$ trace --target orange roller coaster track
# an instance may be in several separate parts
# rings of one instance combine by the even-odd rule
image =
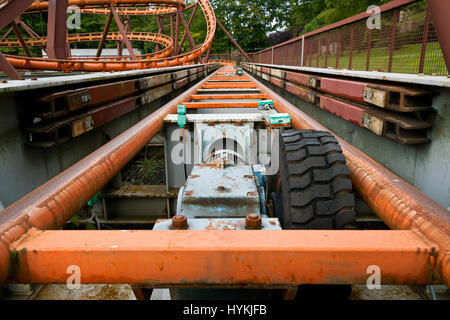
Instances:
[[[151,33],[135,33],[122,30],[118,33],[105,33],[77,34],[66,36],[66,42],[122,40],[126,43],[132,40],[156,42],[166,48],[148,55],[135,56],[132,52],[130,57],[115,56],[111,57],[81,58],[71,58],[61,59],[50,57],[46,58],[12,55],[5,55],[6,60],[14,67],[20,69],[66,71],[119,71],[177,66],[190,63],[198,59],[212,44],[216,27],[216,19],[213,9],[208,0],[198,0],[197,5],[201,8],[207,23],[207,34],[204,43],[195,47],[190,40],[191,51],[177,55],[177,41],[168,36],[161,33],[161,25],[159,34]],[[150,1],[134,0],[69,0],[67,6],[77,5],[84,10],[95,10],[89,13],[110,13],[109,21],[114,17],[118,23],[118,14],[162,14],[176,12],[176,19],[181,21],[186,28],[186,22],[180,11],[186,7],[183,0],[154,0]],[[20,37],[17,39],[2,39],[0,45],[9,47],[24,46],[48,46],[48,39],[35,37],[31,39],[24,39]],[[47,10],[51,10],[49,2],[34,1],[24,12],[33,12]],[[6,7],[15,5],[10,1],[0,10],[4,11]],[[155,5],[155,8],[148,8],[149,5]],[[175,39],[178,34],[178,23],[176,32]],[[148,7],[143,9],[143,5]]]

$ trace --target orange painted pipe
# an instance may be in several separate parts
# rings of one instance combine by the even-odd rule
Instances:
[[[7,59],[14,67],[24,69],[52,70],[73,71],[121,71],[141,69],[158,68],[187,64],[200,57],[212,44],[216,27],[216,20],[213,8],[208,0],[198,0],[197,2],[205,16],[207,29],[206,37],[204,43],[191,51],[178,56],[170,57],[160,57],[153,59],[144,59],[131,61],[126,58],[118,61],[115,57],[110,60],[101,60],[97,59],[87,60],[55,60],[40,58],[18,56],[16,55],[4,55]],[[125,5],[149,3],[149,1],[137,0],[71,0],[68,5],[77,5],[81,7],[92,6],[97,6],[107,4],[111,4],[116,5],[121,4]],[[180,0],[154,0],[150,3],[171,5],[179,5]],[[41,8],[45,9],[48,3],[34,2],[35,7],[31,6],[29,10],[37,10]]]
[[[386,224],[393,229],[416,230],[427,239],[439,246],[436,277],[440,276],[443,283],[450,287],[450,215],[449,211],[390,171],[342,139],[336,136],[346,157],[353,185],[363,199]],[[290,114],[295,128],[328,131],[335,134],[289,102],[255,79],[251,78],[252,82],[265,94],[273,98],[276,109],[282,112]]]
[[[65,222],[83,206],[136,155],[155,134],[161,130],[164,117],[170,113],[176,113],[176,106],[193,94],[207,81],[209,77],[173,100],[139,122],[100,148],[13,204],[0,213],[0,284],[6,279],[9,272],[9,245],[15,241],[32,228],[44,230],[61,228]]]
[[[183,230],[153,231],[149,230],[117,231],[70,231],[43,231],[33,230],[14,246],[14,262],[18,267],[12,282],[17,283],[65,283],[70,275],[66,269],[73,264],[80,267],[81,283],[142,283],[160,285],[285,285],[341,283],[356,284],[365,284],[373,271],[368,266],[380,267],[381,284],[431,284],[433,280],[428,268],[433,262],[434,247],[428,243],[419,235],[411,231],[388,231],[262,230]]]
[[[157,5],[179,5],[183,7],[185,6],[185,0],[68,0],[68,6],[77,6],[82,8],[93,7],[100,7],[112,5],[113,6],[148,6],[149,3]],[[38,0],[28,7],[27,11],[33,11],[48,10],[48,1],[40,1]]]

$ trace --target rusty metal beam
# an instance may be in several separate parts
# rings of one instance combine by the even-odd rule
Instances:
[[[10,23],[16,18],[20,16],[20,14],[26,10],[34,1],[35,0],[16,0],[12,1],[9,1],[6,5],[1,8],[0,13],[0,30],[7,26]]]
[[[236,41],[226,29],[218,19],[216,19],[216,22],[217,24],[227,36],[241,53],[242,53],[249,62],[252,62],[252,60],[248,55],[240,46]]]
[[[412,231],[333,231],[311,230],[258,231],[244,230],[210,231],[187,230],[180,231],[45,231],[33,230],[13,246],[12,259],[17,268],[11,281],[15,283],[65,283],[70,275],[67,271],[69,266],[74,265],[80,267],[81,283],[118,283],[167,285],[189,284],[216,285],[285,285],[337,283],[365,284],[373,271],[368,271],[369,266],[379,266],[382,284],[429,284],[435,282],[430,271],[435,263],[434,255],[439,249],[429,244],[418,234]]]
[[[8,37],[9,35],[13,30],[12,25],[2,37],[0,40],[2,40],[2,41]]]
[[[25,53],[28,57],[31,57],[31,54],[24,40],[16,22],[14,20],[11,24],[12,27],[19,41],[21,46]]]
[[[179,53],[177,52],[178,50],[179,32],[179,17],[178,13],[176,14],[175,15],[175,32],[173,44],[173,55],[175,56]]]
[[[448,25],[448,14],[450,11],[450,1],[434,0],[427,0],[429,8],[431,12],[431,16],[435,27],[438,39],[445,61],[447,68],[450,74],[450,29]]]
[[[161,130],[164,118],[167,114],[176,112],[176,106],[193,94],[209,79],[209,77],[199,83],[139,122],[97,150],[10,206],[0,213],[0,283],[4,281],[9,273],[10,258],[9,245],[33,228],[44,230],[61,228],[64,223],[83,206],[136,155],[155,134]]]
[[[47,37],[47,52],[49,59],[67,59],[67,8],[68,0],[48,0],[48,14]]]
[[[192,42],[194,45],[195,48],[195,43],[190,32],[190,26],[197,11],[198,7],[198,3],[195,3],[195,5],[193,11],[187,24],[187,26],[185,26],[185,31],[183,35],[178,49],[177,48],[177,53],[179,53],[183,44],[185,40],[187,35],[188,35],[188,40],[192,50],[193,48],[190,41],[192,40]],[[184,21],[184,17],[183,15],[183,19]],[[183,14],[181,13],[180,13],[181,15]]]
[[[116,23],[119,29],[119,31],[126,46],[129,52],[129,54],[132,60],[137,60],[137,58],[135,54],[131,43],[127,36],[127,31],[126,31],[122,22],[114,6],[111,6],[110,8],[113,15]]]
[[[104,30],[97,50],[96,57],[100,57],[101,55],[104,44],[109,31],[113,16],[113,14],[111,11],[108,16],[107,20],[105,24]]]
[[[0,52],[0,70],[1,70],[7,75],[9,79],[14,80],[23,80],[24,78],[20,76],[18,72],[17,71],[6,58],[3,54],[4,53]]]
[[[450,216],[449,211],[396,175],[357,149],[341,138],[337,137],[346,158],[354,188],[362,198],[387,225],[393,229],[410,230],[416,230],[432,243],[436,243],[440,250],[436,255],[438,259],[436,276],[448,286],[450,286],[450,239]],[[276,108],[281,112],[289,113],[294,127],[300,129],[320,130],[330,132],[330,130],[289,102],[255,79],[250,77],[263,94],[272,97]]]

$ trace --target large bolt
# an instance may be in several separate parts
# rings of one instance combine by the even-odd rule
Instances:
[[[261,229],[262,225],[262,220],[260,216],[260,215],[253,213],[246,216],[246,229]]]
[[[173,229],[182,230],[187,229],[188,225],[186,216],[182,215],[175,215],[172,219],[172,227]]]

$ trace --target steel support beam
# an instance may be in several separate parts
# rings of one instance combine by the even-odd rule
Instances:
[[[48,0],[48,14],[47,37],[47,52],[49,59],[67,59],[67,8],[68,0]]]
[[[0,30],[7,26],[10,23],[16,18],[20,16],[22,12],[26,10],[34,1],[35,0],[16,0],[12,1],[9,1],[6,5],[1,8],[0,13]]]
[[[217,24],[227,36],[237,48],[245,57],[249,62],[252,62],[252,60],[248,55],[240,46],[236,41],[226,29],[217,18],[216,21]]]
[[[447,210],[430,198],[341,138],[336,136],[346,157],[347,163],[354,188],[362,198],[387,225],[393,229],[408,230],[415,230],[420,233],[431,242],[437,244],[440,250],[437,255],[437,276],[448,286],[450,286],[450,239],[450,216]],[[255,79],[251,79],[264,95],[271,96],[274,101],[276,109],[281,112],[290,114],[293,126],[298,129],[331,131],[289,102]]]
[[[428,0],[428,5],[431,12],[431,16],[434,23],[438,39],[445,61],[447,68],[447,70],[450,74],[450,29],[448,23],[448,14],[450,11],[450,1],[434,0]]]
[[[137,60],[137,58],[134,52],[131,42],[128,38],[127,36],[127,32],[124,26],[121,21],[119,16],[114,6],[111,6],[111,12],[113,15],[116,23],[119,29],[119,31],[126,46],[129,52],[130,56],[132,60]]]
[[[21,46],[25,53],[28,57],[31,57],[31,54],[24,40],[16,22],[14,20],[11,24],[12,27],[19,41]]]
[[[430,270],[435,262],[434,258],[437,248],[429,244],[418,234],[412,231],[376,231],[268,230],[238,230],[216,231],[201,230],[169,231],[43,231],[33,230],[14,247],[12,255],[14,264],[18,266],[11,281],[15,283],[65,283],[71,274],[67,272],[69,266],[74,265],[79,267],[82,283],[120,283],[166,285],[262,285],[337,284],[366,284],[371,273],[370,265],[380,268],[381,284],[429,284],[434,282]]]
[[[110,27],[113,18],[113,14],[111,11],[110,13],[105,24],[104,30],[97,50],[96,57],[100,57],[102,52],[103,47],[106,40],[107,35],[109,31]]]
[[[97,150],[1,212],[0,217],[0,283],[5,280],[10,271],[10,252],[9,245],[33,228],[44,230],[61,228],[64,223],[83,206],[115,176],[145,145],[154,135],[162,129],[164,117],[170,113],[176,113],[176,107],[197,91],[212,75],[199,83],[139,122]]]
[[[198,7],[198,3],[196,3],[194,7],[192,8],[194,8],[190,18],[187,24],[187,26],[185,26],[185,30],[180,43],[178,51],[177,49],[178,54],[186,38],[186,36],[188,36],[188,40],[192,50],[195,46],[195,42],[194,41],[190,32],[190,26],[197,11]],[[184,20],[184,25],[186,22],[183,15],[182,21]],[[194,46],[194,47],[192,47],[192,43]],[[179,13],[182,15],[182,12]]]
[[[178,13],[176,14],[175,15],[175,32],[173,44],[173,54],[175,57],[178,53],[178,49],[179,31],[179,17]]]
[[[22,78],[17,71],[6,58],[3,54],[4,53],[0,52],[0,70],[1,70],[7,75],[9,79],[14,80],[23,80],[23,76]]]

